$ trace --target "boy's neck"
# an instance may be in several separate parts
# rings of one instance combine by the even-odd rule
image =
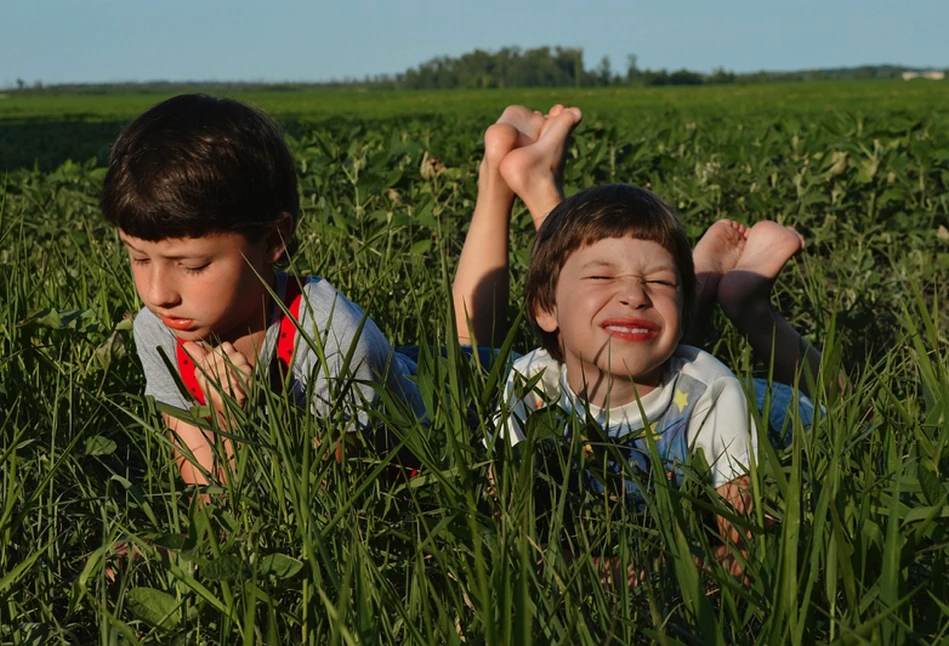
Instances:
[[[228,339],[223,339],[231,342],[234,347],[245,356],[252,365],[256,365],[258,357],[263,347],[267,332],[273,317],[275,302],[269,293],[275,293],[279,299],[276,287],[276,273],[272,270],[269,276],[263,277],[269,288],[264,294],[258,314],[248,319],[246,327],[241,327],[230,334]]]

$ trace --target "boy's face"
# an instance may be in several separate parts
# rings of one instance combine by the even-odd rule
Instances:
[[[681,340],[681,312],[683,303],[678,269],[672,254],[656,242],[627,237],[606,238],[576,250],[568,258],[559,274],[553,311],[540,313],[536,318],[540,327],[547,332],[558,332],[570,385],[576,393],[585,393],[591,404],[616,406],[628,403],[647,393],[659,385],[663,368]]]
[[[219,233],[196,238],[166,239],[158,241],[146,241],[120,232],[120,237],[128,249],[136,288],[146,307],[160,318],[164,324],[183,340],[202,340],[212,338],[232,342],[266,325],[267,282],[272,282],[272,263],[280,256],[268,241],[252,242],[239,233]]]

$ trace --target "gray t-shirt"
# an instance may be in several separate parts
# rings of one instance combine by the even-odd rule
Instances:
[[[345,410],[365,426],[370,420],[364,404],[376,405],[380,399],[373,385],[383,383],[422,417],[424,406],[416,383],[410,377],[417,368],[410,359],[394,351],[382,333],[360,308],[340,294],[323,278],[312,276],[306,278],[302,290],[299,322],[291,368],[293,377],[288,387],[288,394],[300,405],[305,407],[308,383],[312,392],[311,411],[317,415],[324,415],[343,402]],[[174,334],[148,308],[143,308],[134,320],[134,339],[146,378],[145,393],[162,403],[184,410],[194,405],[181,391],[158,349],[162,349],[172,365],[176,365],[176,340]],[[268,328],[255,368],[258,373],[269,369],[274,356],[280,327],[278,311]],[[286,291],[287,275],[279,271],[276,275],[275,292],[281,299]],[[327,362],[324,366],[308,340],[321,350]],[[343,375],[345,360],[355,342],[347,372]],[[339,403],[337,394],[348,400]]]

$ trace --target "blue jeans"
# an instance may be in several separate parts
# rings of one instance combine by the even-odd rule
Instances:
[[[758,410],[764,415],[766,401],[770,396],[770,407],[768,411],[769,435],[774,446],[781,448],[788,446],[791,442],[791,432],[793,428],[792,416],[796,415],[800,420],[802,426],[807,429],[812,426],[815,409],[813,402],[806,396],[788,385],[775,382],[770,383],[770,392],[768,381],[764,379],[756,378],[752,382]]]
[[[489,369],[498,353],[498,349],[480,346],[477,348],[478,360],[481,366],[485,369]],[[420,352],[420,346],[416,345],[397,347],[396,352],[407,357],[417,364]],[[475,350],[471,345],[464,344],[460,346],[463,353],[470,358],[474,358]],[[443,357],[447,355],[447,349],[443,347],[438,349]],[[512,352],[510,359],[512,361],[520,355]],[[433,346],[432,350],[436,350]]]

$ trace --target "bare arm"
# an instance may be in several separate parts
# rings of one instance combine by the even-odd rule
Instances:
[[[562,200],[561,173],[566,142],[581,118],[580,110],[556,105],[547,115],[519,106],[509,106],[485,134],[485,156],[480,168],[478,197],[453,284],[453,301],[459,342],[467,344],[474,340],[494,346],[499,345],[507,330],[506,313],[509,295],[509,267],[508,262],[510,218],[515,192],[525,202],[537,228],[553,207]]]
[[[458,341],[464,344],[471,344],[475,341],[492,346],[506,335],[506,313],[509,295],[509,274],[508,263],[509,241],[509,224],[514,195],[504,182],[489,147],[481,164],[478,195],[474,212],[458,265],[452,291]],[[511,127],[495,123],[486,134],[486,140],[499,140],[499,149],[516,141],[516,131]]]
[[[206,485],[211,484],[205,474],[215,474],[215,464],[212,440],[206,431],[164,413],[162,417],[168,430],[168,435],[174,450],[175,462],[183,482],[187,485]]]
[[[723,516],[716,516],[718,530],[724,544],[715,548],[714,553],[715,558],[721,563],[727,572],[734,576],[742,576],[745,571],[741,560],[747,560],[749,543],[752,537],[749,531],[742,532]],[[750,494],[751,483],[750,476],[745,475],[719,486],[716,491],[724,500],[730,508],[740,515],[749,516],[753,508],[752,498]]]
[[[220,428],[227,430],[230,423],[230,413],[225,400],[230,399],[241,409],[246,403],[248,384],[254,369],[243,353],[236,350],[232,344],[224,343],[212,350],[194,342],[186,342],[183,347],[195,363],[195,379],[214,411],[214,419]],[[184,483],[188,485],[210,485],[207,474],[223,480],[226,469],[222,465],[215,462],[214,439],[213,433],[163,413],[163,418],[173,445],[176,465]],[[222,444],[226,457],[231,460],[233,454],[233,443],[224,437]]]

